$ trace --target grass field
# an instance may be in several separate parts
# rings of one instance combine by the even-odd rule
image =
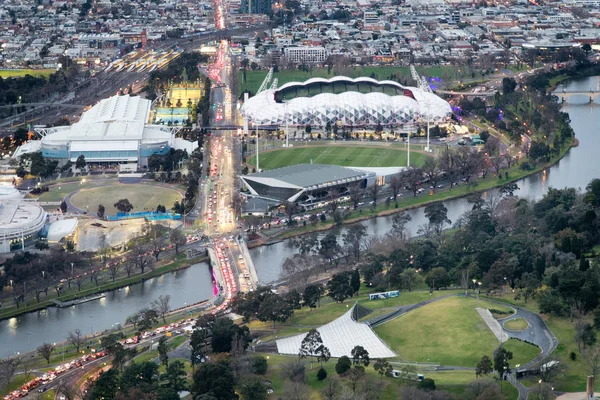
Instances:
[[[384,148],[380,147],[336,146],[312,147],[294,148],[270,151],[260,153],[260,168],[267,170],[293,165],[312,162],[316,164],[324,164],[345,166],[368,167],[382,167],[403,166],[407,166],[407,152],[403,150]],[[422,165],[427,155],[413,152],[411,155],[411,165]],[[248,161],[249,165],[255,165],[255,158],[251,157]]]
[[[26,75],[37,76],[47,76],[56,71],[53,69],[20,69],[16,70],[0,70],[0,78],[18,77],[22,77]]]
[[[279,87],[286,83],[296,81],[301,82],[311,78],[319,77],[328,79],[337,75],[344,75],[352,78],[363,77],[373,77],[378,80],[390,79],[393,74],[399,77],[403,77],[410,85],[414,84],[408,67],[380,66],[366,66],[364,67],[350,67],[341,71],[332,70],[329,74],[326,68],[314,68],[311,72],[307,72],[298,70],[282,70],[273,74],[273,79],[277,78]],[[416,67],[418,74],[430,77],[440,77],[443,81],[450,80],[456,80],[467,76],[467,72],[463,69],[458,69],[453,66],[432,66],[430,67]],[[254,93],[257,91],[267,74],[267,70],[252,71],[246,71],[246,82],[243,82],[243,76],[241,70],[238,76],[240,81],[242,91],[247,89]]]
[[[496,338],[475,309],[477,307],[488,308],[498,308],[498,306],[481,300],[459,297],[452,297],[440,300],[408,313],[376,328],[375,332],[403,359],[410,361],[438,363],[442,365],[448,365],[474,367],[483,355],[487,355],[491,357],[494,350],[499,344]]]
[[[516,331],[521,331],[527,328],[529,326],[528,325],[527,321],[523,318],[517,318],[506,321],[503,325],[506,329]]]
[[[540,354],[541,349],[534,345],[514,339],[510,339],[503,344],[504,348],[513,353],[513,358],[510,362],[510,366],[522,365],[532,360]]]
[[[158,204],[165,205],[169,210],[175,202],[181,200],[182,196],[176,190],[152,185],[136,184],[114,184],[114,185],[83,189],[71,197],[71,201],[74,205],[84,210],[89,209],[91,213],[96,211],[99,204],[104,204],[107,215],[114,215],[117,211],[113,205],[120,199],[128,199],[134,207],[133,211],[155,210]]]

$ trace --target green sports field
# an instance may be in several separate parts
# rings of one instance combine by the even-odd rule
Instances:
[[[0,70],[0,78],[18,77],[22,77],[26,75],[37,76],[48,76],[56,70],[50,69],[20,69],[16,70]]]
[[[106,215],[114,215],[117,211],[113,205],[120,199],[128,199],[134,207],[133,211],[136,212],[156,209],[157,205],[162,204],[169,210],[176,201],[180,201],[182,197],[179,192],[173,189],[153,185],[135,184],[115,184],[115,185],[95,187],[87,189],[83,189],[72,196],[71,199],[72,204],[84,210],[88,209],[90,213],[95,213],[99,204],[104,204]]]
[[[322,147],[311,147],[293,148],[270,151],[260,153],[259,165],[261,169],[268,170],[305,163],[323,164],[344,166],[367,167],[382,167],[407,166],[407,152],[403,150],[372,146],[370,147],[346,146],[324,146]],[[420,153],[411,152],[411,165],[422,165],[427,155]],[[251,165],[255,165],[255,158],[251,157],[247,162]]]

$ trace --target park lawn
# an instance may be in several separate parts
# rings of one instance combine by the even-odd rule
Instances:
[[[518,365],[523,365],[532,360],[540,354],[541,350],[540,348],[536,346],[519,340],[514,339],[510,339],[504,343],[502,347],[509,351],[513,353],[513,358],[509,364],[515,367]]]
[[[55,72],[55,69],[17,69],[15,70],[0,70],[0,77],[2,78],[19,77],[23,77],[29,75],[37,77],[42,76],[46,76],[46,77]]]
[[[377,147],[371,147],[349,146],[345,147],[339,146],[327,146],[313,147],[291,148],[265,152],[260,154],[260,165],[261,169],[269,170],[298,164],[309,163],[347,166],[366,167],[381,167],[404,166],[407,164],[407,152],[403,150]],[[411,153],[411,164],[420,166],[428,156],[421,153]],[[251,157],[247,162],[251,165],[256,165],[255,157]]]
[[[475,376],[474,371],[466,371],[423,372],[426,377],[434,379],[437,387],[437,389],[451,392],[459,396],[464,392],[466,385],[475,380]],[[294,360],[296,356],[288,356],[272,354],[261,354],[268,358],[268,368],[264,379],[271,382],[270,386],[274,389],[274,393],[268,396],[269,399],[276,399],[281,398],[284,394],[284,380],[280,377],[281,365],[287,362]],[[366,376],[382,385],[382,391],[378,398],[381,400],[396,400],[401,399],[401,392],[402,388],[401,381],[397,379],[389,377],[380,377],[373,368],[373,361],[365,370]],[[338,359],[332,359],[322,365],[328,373],[328,377],[323,381],[318,381],[316,374],[319,368],[319,364],[314,362],[311,370],[311,365],[310,360],[307,360],[306,369],[306,381],[312,390],[312,398],[319,398],[319,391],[323,389],[327,383],[327,379],[338,376],[335,371],[335,364]],[[516,400],[518,396],[517,390],[509,384],[504,383],[505,400]]]
[[[403,359],[409,361],[436,363],[440,365],[474,367],[483,355],[492,356],[493,352],[498,345],[498,341],[491,331],[477,312],[475,307],[490,308],[498,308],[498,305],[485,302],[484,300],[460,297],[453,297],[437,301],[422,307],[375,328],[375,331],[383,341]]]
[[[527,322],[524,318],[515,318],[504,322],[503,326],[506,329],[514,331],[521,331],[525,329],[529,326]]]
[[[368,294],[362,295],[358,298],[360,304],[370,309],[375,310],[380,308],[395,307],[419,303],[431,299],[461,293],[463,290],[438,290],[431,292],[428,290],[421,290],[419,291],[406,292],[402,291],[398,297],[381,300],[369,300]]]
[[[99,204],[105,205],[105,211],[107,215],[114,215],[117,211],[113,205],[120,199],[129,199],[134,208],[134,212],[149,210],[155,210],[159,204],[165,205],[168,210],[176,201],[180,201],[182,197],[178,191],[170,188],[154,186],[142,184],[119,184],[117,183],[113,185],[82,189],[71,197],[71,202],[76,206],[84,210],[88,209],[93,211],[97,210]]]
[[[40,194],[36,195],[28,195],[29,197],[36,198],[42,202],[58,202],[63,200],[68,194],[73,192],[77,190],[94,187],[99,184],[96,182],[91,182],[86,180],[85,183],[81,181],[60,183],[54,186],[50,187],[48,192],[44,192]]]

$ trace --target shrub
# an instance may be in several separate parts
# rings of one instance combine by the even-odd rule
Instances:
[[[575,352],[570,352],[569,358],[573,361],[576,361],[577,356]]]
[[[343,356],[339,358],[337,363],[336,364],[335,369],[336,373],[341,374],[343,374],[347,372],[351,367],[351,363],[350,359],[346,356]]]
[[[419,382],[419,389],[426,391],[435,391],[436,389],[435,381],[433,379],[429,378],[426,378]]]
[[[255,356],[251,358],[251,370],[253,374],[259,375],[263,375],[267,372],[268,364],[266,358],[262,356]]]
[[[317,377],[319,381],[325,380],[327,376],[327,372],[322,366],[317,373]]]

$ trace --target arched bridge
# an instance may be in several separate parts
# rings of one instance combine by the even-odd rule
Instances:
[[[589,89],[588,91],[580,90],[568,90],[556,91],[552,93],[560,98],[564,103],[569,97],[576,96],[589,96],[589,102],[594,102],[594,98],[598,95],[600,95],[600,90],[596,89]]]

